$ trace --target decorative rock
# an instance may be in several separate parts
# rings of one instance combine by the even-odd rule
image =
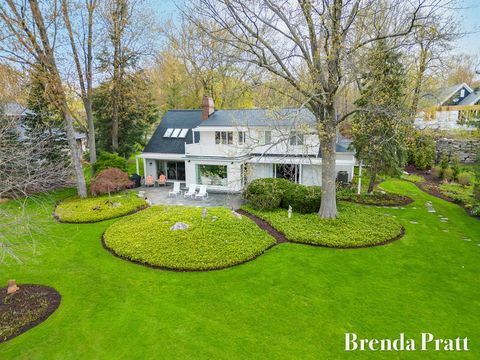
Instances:
[[[99,205],[95,205],[97,206],[92,207],[92,210],[97,211],[97,210],[101,210],[101,207]]]
[[[116,202],[111,204],[111,208],[116,208],[120,206],[122,206],[122,204],[120,202]]]
[[[205,206],[202,211],[202,217],[203,219],[207,218],[207,209]]]
[[[184,230],[189,228],[189,225],[181,222],[177,222],[169,229],[173,231],[180,230]]]
[[[19,287],[17,285],[15,280],[9,280],[7,284],[8,284],[7,293],[8,294],[12,294],[18,291],[19,289]]]
[[[218,220],[218,216],[212,216],[212,221],[214,221]]]
[[[242,220],[242,215],[233,210],[232,210],[231,214],[237,218],[241,220]]]

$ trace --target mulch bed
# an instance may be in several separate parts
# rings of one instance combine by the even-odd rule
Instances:
[[[400,196],[396,196],[394,200],[398,202],[391,203],[373,202],[369,202],[361,201],[360,199],[350,198],[340,199],[340,201],[344,201],[352,203],[356,203],[356,204],[373,206],[390,207],[394,207],[405,206],[410,204],[414,201],[411,197],[404,196],[398,195]]]
[[[4,342],[17,336],[46,320],[58,307],[61,301],[61,295],[54,289],[50,287],[40,285],[24,284],[19,284],[19,290],[13,294],[7,295],[7,288],[0,288],[0,343]]]

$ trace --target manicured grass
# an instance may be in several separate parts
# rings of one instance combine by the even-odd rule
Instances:
[[[223,268],[244,262],[259,255],[275,243],[274,239],[245,216],[240,219],[232,215],[230,210],[223,208],[209,208],[206,219],[202,218],[202,208],[194,207],[170,206],[155,206],[149,209],[125,218],[109,227],[104,235],[105,244],[117,254],[123,257],[139,262],[166,268],[182,270],[205,270]],[[181,222],[188,225],[188,229],[174,231],[169,229],[177,222]]]
[[[147,206],[147,203],[142,199],[137,197],[135,193],[131,192],[123,192],[116,194],[112,194],[110,198],[108,195],[93,197],[82,199],[75,197],[68,198],[60,202],[55,209],[55,215],[60,221],[65,222],[78,223],[95,222],[122,216],[133,212]]]
[[[402,179],[416,183],[423,183],[426,181],[424,177],[419,175],[413,174],[402,174],[401,177]]]
[[[283,233],[289,240],[294,242],[335,247],[357,247],[373,245],[383,243],[396,237],[401,234],[401,225],[387,213],[375,208],[354,204],[340,203],[338,207],[339,215],[337,219],[320,219],[317,214],[306,214],[294,213],[289,220],[287,216],[287,211],[283,209],[277,209],[269,211],[260,211],[246,205],[241,208],[255,215],[266,221],[276,229]]]
[[[383,188],[412,197],[416,202],[404,208],[386,208],[380,210],[393,216],[407,229],[402,239],[383,246],[351,250],[324,248],[288,243],[276,246],[251,262],[220,271],[181,273],[148,268],[114,257],[101,246],[100,238],[104,231],[119,219],[89,224],[68,224],[55,222],[52,217],[54,200],[46,209],[31,203],[27,212],[38,214],[48,223],[37,243],[37,254],[24,259],[24,264],[11,263],[0,267],[0,284],[13,277],[20,283],[46,284],[55,288],[62,294],[62,304],[46,321],[18,337],[0,345],[0,359],[165,359],[372,359],[379,358],[412,359],[447,358],[478,359],[480,346],[480,245],[480,221],[467,215],[460,207],[424,193],[413,184],[397,180],[382,183]],[[379,338],[395,338],[402,332],[418,340],[421,332],[431,332],[437,337],[469,337],[471,351],[443,353],[428,351],[378,353],[344,351],[344,332],[356,332],[360,337]],[[430,200],[437,213],[429,213],[423,204]],[[443,224],[438,214],[450,219]]]

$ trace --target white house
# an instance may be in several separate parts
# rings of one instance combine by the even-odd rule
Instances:
[[[475,128],[468,123],[470,121],[480,121],[480,90],[476,91],[466,84],[462,83],[439,90],[435,93],[429,94],[422,96],[429,106],[425,107],[417,116],[415,120],[415,124],[417,128],[422,129],[428,128],[438,130],[453,130],[457,129],[472,130]]]
[[[313,115],[308,109],[281,109],[277,111],[261,109],[227,110],[214,110],[213,100],[205,96],[202,105],[202,110],[171,110],[167,112],[141,155],[137,156],[137,170],[139,157],[144,159],[144,175],[157,179],[162,174],[167,175],[167,181],[181,181],[187,184],[204,184],[212,191],[241,191],[248,182],[257,178],[286,178],[295,182],[307,185],[321,185],[321,169],[322,159],[319,147],[319,140],[314,130],[315,120]],[[337,173],[351,181],[355,162],[354,153],[348,149],[349,142],[342,140],[337,143],[336,152],[336,161]]]

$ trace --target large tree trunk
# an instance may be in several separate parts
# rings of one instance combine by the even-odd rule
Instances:
[[[336,156],[335,152],[336,148],[336,135],[335,126],[329,126],[319,134],[322,160],[322,175],[321,198],[321,205],[318,213],[321,218],[334,218],[337,216],[336,195]]]
[[[96,161],[96,157],[95,130],[93,116],[92,107],[91,103],[90,98],[86,98],[84,104],[86,112],[86,113],[88,128],[89,153],[92,172],[93,175],[94,173],[94,166],[93,166]]]
[[[372,193],[374,189],[376,178],[376,171],[375,169],[371,169],[371,173],[369,182],[368,193]]]
[[[426,70],[427,56],[427,50],[421,47],[419,58],[419,62],[418,69],[415,75],[415,82],[413,92],[412,101],[410,109],[410,113],[413,119],[416,115],[420,98],[420,95],[423,83],[423,78]]]

